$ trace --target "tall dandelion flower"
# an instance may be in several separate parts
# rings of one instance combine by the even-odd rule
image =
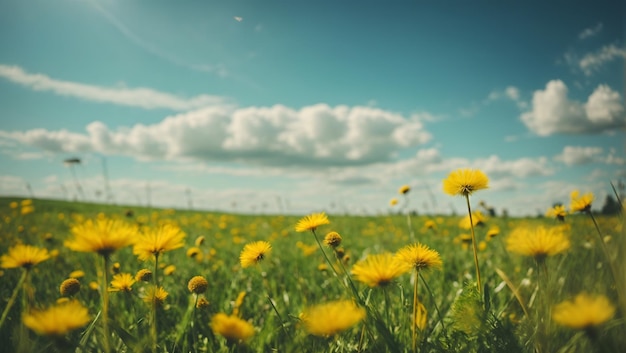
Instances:
[[[184,245],[183,241],[186,235],[179,227],[171,224],[166,224],[159,227],[145,229],[142,233],[137,236],[133,249],[133,253],[138,256],[141,260],[148,260],[154,256],[157,257],[162,253],[180,248]]]
[[[404,195],[408,193],[411,189],[409,185],[404,185],[400,187],[398,191],[400,195],[401,194]]]
[[[156,307],[160,306],[162,305],[169,294],[167,291],[165,291],[163,287],[151,287],[143,298],[143,301]]]
[[[548,228],[541,226],[535,228],[521,227],[514,229],[506,240],[506,246],[508,251],[520,254],[526,256],[531,256],[541,263],[546,257],[555,255],[563,252],[570,248],[570,242],[568,237],[560,228],[554,227]]]
[[[305,309],[301,315],[301,319],[307,332],[313,335],[325,337],[333,336],[341,332],[346,330],[355,325],[365,318],[366,312],[364,308],[358,307],[352,300],[342,300],[316,305]]]
[[[319,226],[323,225],[330,224],[327,215],[323,212],[319,213],[314,213],[310,215],[304,217],[298,221],[295,228],[296,232],[315,231]]]
[[[71,331],[85,326],[91,319],[86,308],[81,305],[78,301],[69,301],[48,308],[44,310],[35,310],[24,314],[22,318],[24,325],[40,335],[51,336],[63,336]]]
[[[564,221],[565,217],[567,214],[567,212],[564,205],[555,205],[555,206],[547,210],[545,216],[550,218],[554,218],[561,222]]]
[[[477,247],[471,208],[469,198],[472,193],[478,190],[488,188],[489,179],[482,171],[469,169],[458,169],[450,173],[447,178],[443,180],[443,190],[448,194],[454,196],[463,196],[466,200],[469,218],[469,222],[471,230],[474,262],[475,264],[478,293],[482,291],[480,271],[477,253]]]
[[[398,199],[396,198],[392,198],[389,203],[392,207],[397,205],[398,203]]]
[[[188,283],[188,287],[189,291],[195,294],[201,294],[205,292],[208,288],[208,281],[202,276],[195,276],[190,279]]]
[[[580,196],[579,190],[573,190],[570,195],[571,199],[570,208],[572,212],[582,212],[590,210],[594,199],[594,195],[590,192]]]
[[[97,253],[103,256],[108,256],[116,251],[133,243],[133,238],[136,232],[136,228],[119,220],[104,218],[106,217],[99,217],[94,221],[90,219],[74,225],[70,228],[73,238],[65,241],[64,245],[69,249],[80,252],[92,252]]]
[[[352,268],[351,272],[357,280],[371,287],[383,287],[391,283],[394,279],[407,272],[410,268],[389,253],[383,253],[385,254],[369,255],[365,259],[356,263]]]
[[[227,340],[236,342],[241,341],[245,341],[252,337],[255,333],[254,326],[248,322],[234,315],[228,315],[224,313],[218,313],[211,318],[210,326],[213,332],[226,338]]]
[[[593,296],[586,293],[581,293],[571,300],[567,300],[556,305],[553,309],[552,320],[560,325],[575,329],[587,329],[591,327],[599,326],[613,317],[615,313],[616,309],[609,301],[607,297],[600,295]]]
[[[38,264],[50,258],[50,255],[47,249],[23,244],[18,244],[8,249],[8,253],[0,257],[0,267],[6,269],[23,267],[21,268],[29,269]]]
[[[111,282],[111,286],[108,290],[112,292],[119,292],[117,291],[126,292],[130,292],[132,289],[132,285],[137,282],[133,275],[129,273],[121,273],[113,276],[113,280]]]
[[[478,226],[482,226],[486,222],[486,218],[481,212],[477,210],[477,211],[472,212],[471,218],[469,215],[464,217],[459,223],[459,227],[466,230],[470,230],[473,227]]]
[[[269,242],[265,241],[257,241],[245,245],[240,255],[240,261],[242,268],[246,268],[257,264],[265,258],[272,248]]]

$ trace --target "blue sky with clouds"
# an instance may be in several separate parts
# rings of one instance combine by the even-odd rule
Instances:
[[[0,194],[163,206],[229,210],[244,212],[305,212],[324,209],[330,212],[384,213],[400,185],[411,184],[410,207],[422,212],[459,210],[463,203],[442,193],[441,180],[455,168],[480,168],[491,178],[491,187],[475,197],[515,215],[536,214],[558,201],[567,202],[571,189],[596,192],[598,208],[611,186],[624,178],[624,64],[626,56],[624,5],[621,1],[572,2],[414,1],[94,1],[64,0],[55,1],[0,1],[0,175]],[[82,163],[69,166],[63,160],[78,157]],[[108,188],[103,175],[107,164]]]

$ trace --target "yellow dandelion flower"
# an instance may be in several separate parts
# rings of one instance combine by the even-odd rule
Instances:
[[[246,268],[257,264],[265,258],[272,248],[269,242],[263,241],[258,241],[252,243],[246,244],[240,255],[240,261],[242,268]]]
[[[404,185],[400,187],[398,191],[400,195],[401,194],[407,194],[411,189],[409,185]]]
[[[65,297],[68,296],[72,296],[76,294],[80,291],[80,287],[81,287],[80,283],[77,279],[73,278],[69,278],[69,279],[64,280],[61,284],[59,289],[60,291],[61,296]]]
[[[197,247],[190,247],[187,251],[186,253],[187,257],[194,258],[198,257],[202,252],[200,251],[202,250]]]
[[[546,212],[545,216],[551,218],[555,218],[560,221],[564,221],[564,219],[567,214],[567,212],[564,205],[555,205],[555,206],[551,208]]]
[[[327,215],[323,212],[319,213],[314,213],[310,215],[304,217],[298,221],[295,228],[296,232],[313,231],[317,229],[320,225],[330,224]]]
[[[165,300],[169,293],[165,291],[163,287],[151,287],[143,298],[143,301],[149,304],[153,304],[159,306],[163,304]]]
[[[467,230],[471,229],[472,225],[475,226],[483,225],[486,221],[486,218],[479,210],[472,212],[472,224],[470,224],[470,219],[469,215],[468,215],[461,219],[459,223],[459,227]]]
[[[409,266],[410,269],[421,270],[426,270],[432,268],[442,268],[442,261],[438,252],[429,248],[428,246],[419,243],[417,244],[408,245],[398,250],[395,256],[399,261],[404,263]]]
[[[176,266],[174,265],[169,265],[165,267],[163,273],[167,276],[171,275],[175,272],[176,268]]]
[[[23,207],[31,206],[33,203],[32,199],[25,199],[21,201],[20,204]]]
[[[27,205],[22,207],[20,213],[22,215],[27,215],[34,212],[35,211],[34,206],[31,205]]]
[[[304,256],[309,256],[316,252],[319,248],[317,245],[309,245],[304,243],[300,241],[299,240],[296,244],[297,247],[302,250],[302,252]]]
[[[208,281],[202,276],[194,276],[189,280],[188,284],[188,288],[190,292],[197,294],[201,294],[205,292],[208,288]]]
[[[71,331],[85,326],[91,319],[86,308],[81,305],[78,301],[69,301],[48,308],[44,310],[34,310],[29,313],[23,315],[22,320],[24,325],[40,335],[53,336],[63,336]]]
[[[571,201],[570,206],[571,212],[581,212],[590,210],[594,199],[594,195],[590,192],[580,196],[579,190],[575,190],[571,192]]]
[[[557,323],[563,326],[576,329],[584,329],[600,325],[613,317],[615,313],[616,309],[609,301],[607,297],[600,295],[593,296],[585,293],[580,293],[572,300],[565,301],[558,304],[553,308],[552,315],[552,319]]]
[[[328,270],[328,265],[326,263],[322,263],[320,264],[319,264],[317,268],[319,272],[320,271],[323,272]]]
[[[94,291],[98,291],[100,289],[100,285],[96,282],[95,281],[91,281],[88,286],[89,286],[90,289]]]
[[[434,220],[426,220],[424,224],[424,228],[434,230],[437,228],[436,223]]]
[[[107,256],[122,248],[132,244],[136,229],[132,226],[118,220],[110,219],[103,217],[99,217],[94,221],[90,219],[78,224],[73,225],[70,230],[74,237],[63,244],[71,250],[82,252],[94,252],[104,256]]]
[[[247,293],[246,291],[241,291],[238,295],[237,299],[235,301],[233,311],[233,315],[235,316],[239,316],[239,310],[240,308],[243,304],[244,299]]]
[[[117,262],[112,265],[112,272],[116,274],[120,272],[121,268],[121,264],[118,262]]]
[[[300,316],[306,331],[312,335],[326,337],[335,335],[350,328],[365,318],[366,312],[364,308],[358,307],[352,300],[341,300],[313,306],[306,309]]]
[[[396,198],[392,198],[389,203],[391,207],[392,206],[396,206],[398,203],[398,199]]]
[[[325,235],[324,242],[327,246],[334,248],[335,248],[341,244],[342,240],[342,238],[340,234],[334,231],[331,231]]]
[[[371,287],[381,287],[390,284],[392,280],[411,269],[405,263],[401,262],[390,253],[383,253],[385,254],[368,255],[366,259],[358,262],[353,266],[351,272],[357,280]]]
[[[555,227],[548,228],[541,226],[535,228],[521,227],[514,229],[506,240],[506,247],[508,251],[520,254],[526,256],[532,256],[539,260],[543,260],[548,256],[552,256],[561,253],[570,248],[570,241],[561,228]]]
[[[70,273],[68,277],[71,278],[81,278],[85,276],[85,275],[84,271],[80,270],[75,270]]]
[[[50,255],[47,249],[23,244],[18,244],[8,249],[8,254],[0,256],[0,267],[5,268],[16,268],[20,267],[28,269],[50,258]]]
[[[211,318],[210,326],[214,333],[222,336],[231,341],[246,341],[255,334],[254,326],[248,322],[234,315],[227,315],[224,313],[218,313]]]
[[[14,202],[10,202],[9,206],[11,209],[15,209],[17,208],[19,204],[17,202],[13,201]]]
[[[141,260],[147,260],[154,256],[158,256],[162,253],[183,247],[183,241],[186,235],[179,227],[170,224],[166,224],[159,227],[146,229],[144,232],[139,235],[133,249],[133,253],[138,256]]]
[[[130,292],[132,289],[132,285],[137,282],[133,275],[129,273],[121,273],[113,276],[113,278],[111,282],[111,286],[108,290],[111,292],[121,291],[124,292]]]
[[[417,312],[415,318],[415,324],[419,330],[424,331],[427,325],[428,313],[424,305],[420,302],[417,307]]]
[[[142,269],[138,271],[135,276],[136,281],[138,281],[149,282],[152,278],[152,271],[151,271],[147,269]]]
[[[198,247],[204,244],[205,240],[205,237],[204,236],[200,236],[196,238],[195,242],[194,242],[197,247]]]
[[[493,226],[488,230],[486,235],[488,240],[489,240],[495,237],[500,234],[500,228],[497,226]]]
[[[478,190],[488,188],[489,179],[482,171],[469,169],[460,169],[450,173],[447,178],[443,182],[443,190],[448,194],[453,196],[457,195],[462,196],[467,196]]]

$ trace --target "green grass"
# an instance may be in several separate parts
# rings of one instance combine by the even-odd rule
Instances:
[[[159,352],[368,352],[411,352],[411,319],[413,292],[408,273],[385,289],[390,299],[388,306],[381,288],[369,288],[355,281],[359,296],[366,299],[369,307],[367,319],[335,337],[323,338],[307,335],[298,316],[309,305],[354,297],[343,278],[335,278],[333,272],[317,270],[324,260],[319,248],[307,257],[296,244],[317,245],[311,233],[296,233],[293,228],[300,217],[241,215],[92,204],[34,199],[35,212],[23,216],[9,204],[20,199],[0,198],[0,254],[6,254],[9,248],[19,242],[58,251],[58,256],[33,267],[27,297],[17,301],[0,332],[3,350],[23,352],[74,351],[92,352],[102,350],[99,322],[74,331],[62,340],[39,336],[21,326],[21,315],[25,301],[35,308],[53,305],[59,297],[59,286],[74,269],[86,272],[77,299],[89,308],[90,316],[97,318],[101,305],[100,293],[89,288],[89,283],[98,279],[95,254],[74,252],[62,246],[72,223],[103,213],[133,223],[153,225],[163,220],[175,221],[187,234],[184,248],[165,253],[158,261],[165,265],[175,265],[175,271],[166,277],[160,269],[161,284],[170,293],[158,314]],[[566,217],[572,246],[567,252],[547,259],[548,274],[545,286],[536,294],[538,275],[533,259],[505,252],[505,239],[510,230],[524,224],[558,225],[554,220],[541,218],[489,218],[484,226],[476,228],[477,242],[483,242],[488,228],[497,224],[502,231],[478,253],[484,289],[479,296],[472,285],[475,275],[471,246],[466,250],[455,238],[466,231],[457,227],[461,217],[436,217],[437,231],[424,229],[425,216],[411,217],[417,240],[438,251],[444,263],[443,269],[425,272],[419,286],[419,295],[428,312],[428,325],[418,338],[418,352],[534,352],[538,344],[543,352],[572,352],[617,351],[626,345],[623,307],[611,320],[600,327],[598,341],[592,345],[584,333],[538,321],[553,305],[583,291],[606,295],[616,307],[619,301],[614,281],[591,220],[583,214]],[[318,228],[320,237],[332,230],[341,234],[348,259],[346,269],[370,253],[393,252],[410,243],[406,216],[398,215],[360,217],[329,214],[331,224]],[[113,352],[141,352],[150,350],[149,317],[150,307],[139,298],[149,284],[135,283],[131,293],[110,293],[110,315]],[[252,323],[258,332],[245,344],[232,344],[212,332],[209,326],[211,316],[219,312],[232,313],[234,300],[242,290],[247,292],[239,315]],[[239,264],[239,254],[246,243],[256,240],[268,240],[274,249],[259,267],[242,269]],[[625,243],[621,217],[597,217],[603,235],[611,236],[608,247],[618,259],[623,259]],[[187,281],[195,275],[205,276],[210,287],[204,295],[210,304],[191,313],[194,298],[187,289]],[[152,268],[153,263],[137,260],[129,246],[113,254],[111,263],[119,262],[122,272],[134,273],[143,268]],[[3,311],[21,274],[21,269],[3,269],[0,279],[0,307]],[[201,262],[186,256],[186,251],[200,235],[206,239],[201,248],[205,255]],[[527,316],[496,269],[502,271],[517,289],[528,310]],[[536,331],[546,325],[548,331],[543,335]],[[270,304],[268,296],[273,299],[275,311]],[[275,309],[283,320],[282,326]]]

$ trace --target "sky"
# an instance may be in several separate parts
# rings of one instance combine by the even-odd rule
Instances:
[[[621,1],[316,1],[259,0],[255,1],[1,0],[0,13],[0,195],[232,212],[304,214],[322,210],[330,213],[379,214],[401,209],[427,213],[464,212],[463,199],[444,194],[441,181],[453,170],[467,168],[483,170],[489,178],[489,188],[471,195],[474,206],[480,202],[515,216],[538,215],[557,202],[568,204],[571,190],[595,193],[594,210],[626,179],[624,148],[625,105],[626,5]],[[399,197],[397,189],[406,184],[412,188],[406,198]],[[402,201],[393,209],[388,202],[396,196]]]

